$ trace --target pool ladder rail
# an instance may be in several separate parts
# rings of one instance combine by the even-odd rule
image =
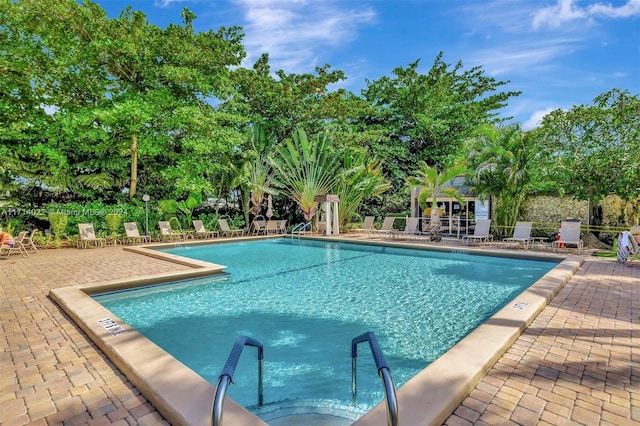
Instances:
[[[222,372],[219,377],[218,383],[216,387],[212,411],[212,426],[221,426],[222,422],[224,401],[228,385],[232,382],[232,378],[244,346],[253,346],[258,348],[258,406],[263,406],[263,345],[258,341],[246,336],[238,336],[230,353]]]
[[[306,222],[302,222],[292,228],[291,231],[291,238],[293,239],[294,235],[297,235],[299,240],[301,234],[307,233],[312,231],[312,226],[311,222],[305,223]]]
[[[368,342],[375,362],[378,373],[382,380],[387,408],[387,426],[399,426],[398,406],[394,383],[390,371],[375,334],[369,331],[353,339],[351,345],[352,369],[352,399],[354,406],[357,401],[357,344],[364,342]],[[263,406],[263,345],[258,341],[246,336],[238,336],[230,353],[216,386],[212,411],[212,426],[222,426],[223,408],[227,388],[232,381],[233,374],[238,363],[244,346],[253,346],[258,348],[258,407]]]
[[[352,365],[352,401],[355,406],[357,398],[357,344],[368,341],[376,366],[378,373],[382,380],[387,408],[387,426],[399,426],[398,406],[394,383],[388,366],[375,334],[369,331],[353,339],[351,347]]]

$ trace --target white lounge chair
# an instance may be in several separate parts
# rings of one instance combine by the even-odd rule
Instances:
[[[352,232],[359,233],[365,233],[369,234],[373,227],[375,219],[375,216],[366,216],[360,228],[355,228],[351,230]]]
[[[89,223],[78,224],[80,236],[79,240],[77,242],[77,247],[87,248],[91,244],[97,247],[105,247],[106,243],[106,239],[96,237],[93,225]]]
[[[161,233],[161,239],[163,242],[176,240],[181,240],[185,239],[185,234],[180,231],[174,231],[168,221],[158,221],[158,225]]]
[[[18,237],[13,238],[13,242],[11,246],[5,243],[0,247],[0,254],[6,252],[7,258],[14,250],[19,252],[23,257],[31,257],[25,248],[24,244],[24,240],[29,232],[23,231],[18,234]]]
[[[242,229],[231,229],[226,219],[224,218],[219,218],[218,221],[220,227],[221,233],[224,236],[234,236],[238,235],[240,236],[244,235],[244,230]]]
[[[418,226],[420,218],[416,217],[406,217],[406,222],[404,230],[393,230],[391,234],[392,237],[416,237],[418,233]]]
[[[558,240],[552,242],[552,246],[555,253],[559,247],[564,247],[568,245],[575,245],[578,249],[578,254],[581,254],[583,247],[583,242],[580,237],[580,230],[581,222],[566,221],[562,221]]]
[[[126,242],[139,243],[145,242],[145,243],[150,241],[150,237],[145,235],[140,235],[136,222],[125,222],[124,225],[126,235],[125,240]]]
[[[393,225],[396,217],[392,217],[388,216],[384,218],[383,223],[380,229],[374,229],[372,228],[369,232],[374,235],[376,234],[383,235],[388,235],[392,233],[393,231]]]
[[[512,237],[505,238],[501,241],[506,242],[519,242],[523,243],[525,251],[529,245],[532,241],[531,234],[532,226],[532,222],[526,222],[518,221],[516,223]]]
[[[35,253],[39,252],[33,240],[34,235],[39,231],[37,229],[33,229],[29,235],[24,237],[22,241],[22,245],[24,246],[27,251],[32,249]]]
[[[206,228],[201,220],[193,220],[194,227],[195,231],[194,236],[204,238],[213,238],[218,236],[218,231],[209,230]]]
[[[463,244],[470,244],[471,241],[478,242],[487,242],[492,241],[493,237],[490,233],[491,219],[477,219],[474,230],[474,234],[462,236]]]

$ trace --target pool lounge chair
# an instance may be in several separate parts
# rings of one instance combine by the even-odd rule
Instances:
[[[365,233],[369,234],[372,230],[375,219],[375,216],[366,216],[360,228],[356,228],[351,230],[352,232],[359,233]]]
[[[492,241],[493,237],[490,233],[491,219],[477,219],[474,230],[474,234],[467,235],[462,236],[463,244],[469,244],[473,241],[482,243]]]
[[[17,251],[24,257],[30,258],[30,256],[26,249],[24,245],[24,240],[28,233],[27,231],[21,231],[17,237],[13,238],[13,243],[12,247],[7,244],[3,244],[0,248],[0,256],[5,252],[7,257],[12,254],[13,251]]]
[[[390,235],[395,238],[397,237],[400,238],[405,237],[412,238],[417,237],[418,233],[418,226],[420,218],[413,217],[406,218],[406,222],[404,230],[393,230]]]
[[[106,238],[97,238],[92,223],[83,223],[78,225],[80,236],[79,240],[77,242],[77,247],[88,248],[88,246],[92,244],[97,247],[105,247],[106,243]]]
[[[556,252],[559,247],[565,247],[568,245],[575,245],[578,249],[578,254],[581,254],[583,247],[583,242],[580,237],[580,229],[581,223],[572,221],[562,221],[558,239],[552,243],[553,251]]]
[[[124,225],[126,235],[124,242],[137,243],[143,243],[150,242],[150,237],[145,235],[140,235],[136,222],[125,222]]]
[[[195,228],[194,236],[200,238],[213,238],[218,236],[218,231],[209,230],[206,228],[201,220],[193,220],[194,230]]]
[[[244,230],[242,229],[231,229],[226,219],[222,218],[219,218],[218,221],[220,228],[221,235],[226,236],[236,236],[236,235],[240,236],[244,235]]]
[[[186,235],[180,231],[174,231],[168,221],[158,221],[158,225],[161,233],[161,240],[164,242],[168,241],[181,240],[185,239]]]
[[[29,235],[25,235],[25,236],[22,241],[22,244],[27,251],[31,250],[37,253],[39,252],[33,240],[34,235],[39,231],[37,229],[33,229]]]
[[[380,229],[372,229],[368,232],[373,235],[390,235],[393,231],[393,226],[395,219],[395,217],[385,217],[383,221],[383,223]]]
[[[512,237],[502,239],[503,242],[519,242],[523,243],[525,251],[529,245],[532,241],[531,234],[532,226],[532,222],[526,222],[518,221],[516,223]]]

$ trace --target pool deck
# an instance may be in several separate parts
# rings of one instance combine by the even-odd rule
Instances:
[[[640,261],[626,267],[614,260],[586,255],[582,266],[501,357],[446,421],[446,425],[530,425],[534,424],[611,425],[640,425]],[[3,349],[0,361],[0,424],[5,425],[135,425],[169,424],[161,415],[48,296],[51,289],[121,280],[189,270],[188,266],[125,251],[120,246],[82,250],[78,249],[43,250],[27,259],[17,255],[0,259],[0,293]]]

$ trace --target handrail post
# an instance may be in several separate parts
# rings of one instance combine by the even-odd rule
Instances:
[[[369,331],[353,339],[351,348],[352,362],[352,399],[354,404],[356,403],[357,383],[357,376],[356,372],[357,362],[357,344],[363,342],[368,341],[375,362],[378,373],[382,380],[387,404],[387,422],[388,426],[399,426],[397,396],[396,398],[395,386],[390,371],[376,337],[374,333]]]
[[[246,336],[238,336],[230,353],[222,372],[219,377],[215,392],[212,410],[212,426],[222,426],[223,407],[226,394],[226,390],[229,384],[232,383],[232,378],[244,346],[253,346],[258,348],[258,406],[263,406],[263,345],[258,341]]]

